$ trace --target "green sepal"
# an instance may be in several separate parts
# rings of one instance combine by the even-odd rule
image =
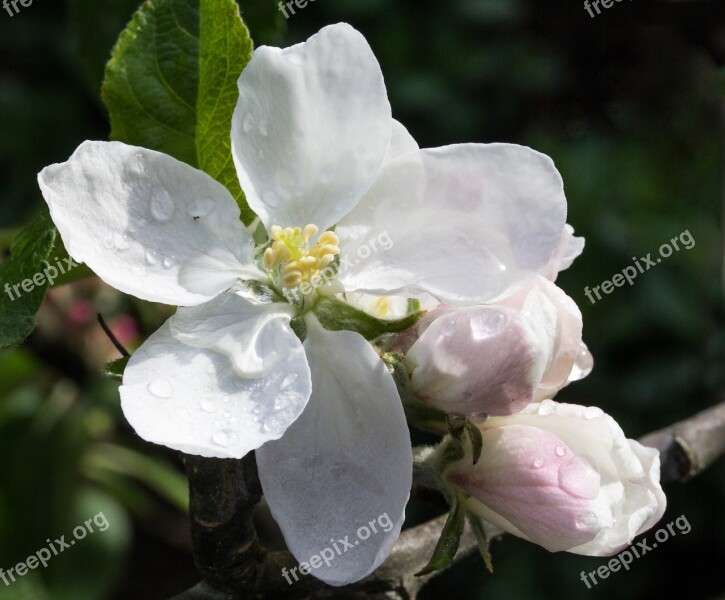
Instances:
[[[494,571],[491,554],[490,553],[490,543],[483,524],[480,518],[476,515],[468,511],[467,517],[475,536],[479,550],[489,573],[493,573]]]
[[[454,441],[459,444],[464,448],[467,442],[470,443],[472,454],[472,463],[475,465],[479,461],[482,451],[483,442],[480,430],[474,422],[468,417],[457,415],[448,415],[447,420],[450,434]]]
[[[333,331],[347,330],[357,332],[368,340],[372,340],[386,333],[398,333],[406,330],[412,326],[423,316],[424,312],[420,311],[399,319],[393,320],[379,319],[339,299],[330,297],[325,297],[318,301],[314,308],[314,312],[325,329]]]
[[[421,576],[429,574],[447,567],[454,559],[459,547],[460,539],[464,529],[465,519],[465,511],[462,500],[458,495],[454,495],[453,498],[451,508],[444,526],[431,558],[427,565],[414,576]]]
[[[121,380],[126,367],[130,358],[131,357],[122,357],[122,358],[112,361],[104,365],[101,372],[105,376],[114,379]]]

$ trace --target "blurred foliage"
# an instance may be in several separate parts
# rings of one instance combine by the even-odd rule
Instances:
[[[241,0],[240,7],[256,45],[300,43],[323,25],[345,20],[363,32],[380,61],[395,114],[425,148],[453,143],[506,141],[527,144],[553,157],[562,173],[569,202],[569,221],[588,242],[583,255],[558,280],[584,313],[585,337],[596,360],[593,374],[560,393],[561,400],[602,406],[632,438],[687,416],[722,399],[725,382],[725,316],[723,312],[722,215],[725,120],[725,4],[720,0],[622,2],[591,19],[579,2],[522,0],[316,0],[285,20],[273,0]],[[43,600],[164,599],[195,581],[185,520],[185,484],[175,454],[139,441],[121,417],[116,382],[100,376],[100,366],[118,356],[95,322],[95,312],[103,312],[117,337],[131,350],[169,316],[168,309],[119,295],[94,279],[52,290],[38,318],[39,327],[22,348],[0,352],[0,567],[7,569],[102,510],[112,524],[8,588],[0,583],[0,600]],[[35,177],[41,167],[66,159],[83,139],[108,139],[108,119],[100,99],[100,81],[115,40],[139,4],[138,0],[69,0],[28,6],[13,17],[0,12],[0,253],[42,204]],[[667,486],[669,507],[662,524],[685,514],[693,531],[674,538],[588,591],[578,573],[595,569],[606,560],[553,553],[511,537],[492,545],[495,573],[490,576],[476,555],[433,581],[422,598],[527,600],[612,597],[630,600],[670,596],[715,600],[724,590],[725,482],[721,463],[686,486]],[[593,305],[584,294],[584,286],[594,287],[687,230],[696,242]],[[407,519],[413,524],[443,511],[438,497],[425,493],[412,501]]]

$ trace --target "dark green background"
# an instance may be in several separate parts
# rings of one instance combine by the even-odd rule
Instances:
[[[551,155],[564,177],[569,204],[569,221],[587,241],[585,252],[558,282],[583,309],[585,337],[597,362],[591,376],[560,393],[559,400],[598,405],[618,420],[630,438],[666,425],[722,400],[725,383],[725,335],[722,262],[723,141],[725,137],[725,2],[620,1],[592,20],[578,0],[317,0],[285,21],[272,1],[240,1],[256,44],[289,45],[303,40],[326,24],[347,20],[367,37],[382,66],[394,112],[425,148],[460,142],[516,141]],[[0,600],[164,599],[195,581],[184,517],[178,503],[184,492],[176,455],[137,440],[119,413],[116,384],[99,378],[92,367],[93,345],[73,346],[67,324],[47,318],[22,349],[0,353],[0,566],[7,568],[102,509],[112,524],[108,532],[93,536],[11,589],[0,584]],[[10,235],[42,206],[34,176],[44,165],[66,159],[83,139],[106,139],[109,128],[98,93],[104,64],[115,40],[137,4],[135,0],[36,0],[12,18],[0,9],[0,243],[5,253]],[[474,556],[432,584],[422,598],[533,600],[569,598],[645,599],[668,596],[707,600],[724,597],[725,480],[722,461],[692,483],[666,486],[669,504],[662,525],[684,514],[693,527],[588,591],[579,578],[580,570],[592,571],[606,560],[551,553],[510,536],[492,547],[496,574],[489,575]],[[697,242],[592,306],[584,295],[584,286],[593,287],[687,229]],[[131,314],[148,336],[168,313],[162,309],[122,297],[95,283],[73,292],[108,315]],[[425,496],[410,507],[411,523],[442,510],[435,497]]]

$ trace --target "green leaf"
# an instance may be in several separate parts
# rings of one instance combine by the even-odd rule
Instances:
[[[453,560],[457,552],[464,527],[465,515],[461,500],[458,496],[454,496],[453,503],[440,537],[429,562],[423,569],[415,574],[415,576],[421,576],[429,574],[442,569],[449,565]]]
[[[57,234],[47,215],[43,214],[19,234],[11,248],[11,254],[0,266],[0,333],[0,350],[21,343],[34,329],[36,325],[35,315],[44,300],[49,284],[43,272],[49,265],[47,261],[53,249]]]
[[[386,333],[398,333],[406,330],[412,326],[423,316],[424,312],[417,312],[402,319],[394,320],[381,319],[374,317],[363,311],[354,307],[346,302],[330,297],[321,299],[315,306],[314,312],[324,327],[331,331],[347,330],[359,333],[368,340],[372,340]]]
[[[232,0],[147,0],[119,38],[106,69],[102,95],[110,115],[112,139],[166,153],[204,171],[228,188],[240,206],[243,221],[248,225],[255,217],[249,208],[238,182],[231,154],[231,119],[238,98],[237,79],[251,58],[253,46],[248,31],[240,16],[238,5]]]
[[[113,379],[122,379],[124,372],[130,358],[126,356],[108,363],[104,366],[102,370],[102,374]]]

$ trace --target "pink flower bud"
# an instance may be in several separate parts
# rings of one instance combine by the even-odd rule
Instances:
[[[426,402],[446,412],[471,415],[482,413],[494,416],[503,416],[517,413],[532,401],[549,397],[572,380],[583,378],[592,368],[591,356],[582,342],[582,317],[577,305],[552,282],[543,277],[536,277],[528,287],[494,304],[462,308],[440,307],[422,319],[413,333],[409,332],[402,337],[400,346],[407,349],[406,363],[411,374],[411,390]]]
[[[538,544],[549,550],[596,556],[612,555],[629,545],[634,537],[652,527],[664,514],[666,499],[659,484],[660,464],[658,451],[627,439],[618,424],[598,408],[556,403],[550,400],[527,406],[517,415],[490,419],[480,425],[483,441],[483,453],[475,466],[469,456],[447,467],[445,478],[471,495],[467,507],[482,518],[513,534]]]

